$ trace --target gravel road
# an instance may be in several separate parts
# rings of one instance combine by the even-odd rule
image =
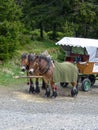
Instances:
[[[28,91],[28,86],[24,85],[21,87],[9,88],[9,89],[4,87],[0,87],[0,130],[98,130],[98,87],[96,86],[93,88],[88,92],[84,92],[80,90],[79,89],[79,93],[77,97],[73,98],[70,95],[70,88],[59,88],[58,98],[54,99],[48,98],[48,99],[43,97],[43,94],[44,90],[41,90],[41,92],[38,96],[38,94],[29,94]]]

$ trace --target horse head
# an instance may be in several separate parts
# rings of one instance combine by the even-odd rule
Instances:
[[[21,67],[22,65],[21,69],[23,72],[27,70],[29,70],[29,66],[30,62],[34,60],[34,58],[35,54],[30,53],[30,54],[23,53],[21,56]]]
[[[26,71],[28,63],[28,54],[27,53],[23,53],[21,56],[21,69],[23,72]]]
[[[37,56],[36,56],[34,60],[30,62],[30,66],[29,71],[30,74],[35,73],[37,73],[37,75],[42,75],[46,73],[47,73],[48,69],[49,70],[51,63],[52,63],[50,58],[44,55],[39,55]]]
[[[36,72],[37,68],[38,68],[39,58],[38,56],[34,54],[35,55],[31,55],[29,61],[29,74],[33,75],[35,73],[35,75],[38,75],[34,72]]]

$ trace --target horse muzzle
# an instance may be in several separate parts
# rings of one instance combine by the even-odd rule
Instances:
[[[34,73],[34,69],[30,69],[29,71],[29,75],[30,73],[31,75]]]
[[[25,72],[26,71],[26,67],[24,66],[22,66],[21,69],[21,71]]]

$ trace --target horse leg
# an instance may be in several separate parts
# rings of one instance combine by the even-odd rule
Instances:
[[[39,82],[38,83],[38,78],[36,78],[36,87],[35,91],[36,93],[40,93]]]
[[[43,79],[42,80],[42,89],[46,89],[45,83]]]
[[[31,84],[30,83],[29,78],[27,78],[27,85]],[[29,76],[28,70],[27,72],[27,76]]]
[[[52,92],[52,97],[55,97],[53,98],[57,97],[57,89],[58,89],[56,85],[55,86],[54,82],[51,82]]]
[[[29,93],[33,93],[35,90],[34,91],[34,86],[33,82],[31,78],[29,78],[31,79],[27,78],[27,84],[29,85],[30,83]],[[27,70],[27,76],[29,76],[29,72]]]
[[[30,92],[34,93],[35,92],[34,87],[34,85],[32,79],[30,77],[30,84],[29,93],[32,93]]]
[[[78,86],[76,82],[71,82],[71,83],[73,87],[71,91],[71,93],[72,97],[77,96],[78,92]]]
[[[50,89],[49,84],[46,84],[46,88],[45,97],[49,97],[50,95]]]

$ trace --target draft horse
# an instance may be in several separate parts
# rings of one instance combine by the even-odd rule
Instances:
[[[21,55],[21,69],[24,73],[26,71],[27,72],[27,76],[32,75],[34,74],[30,74],[29,71],[29,66],[31,61],[32,63],[34,56],[34,54],[30,54],[24,53]],[[32,79],[33,78],[27,78],[30,80],[26,83],[29,84],[30,84],[29,93],[32,93],[30,92],[35,93],[39,93],[40,91],[38,78],[36,78],[35,82],[36,88],[34,88],[34,83]],[[42,85],[43,90],[45,87],[45,83],[43,80]]]
[[[48,57],[47,57],[44,55],[40,55],[38,56],[34,56],[34,60],[30,62],[29,73],[30,73],[43,76],[43,78],[46,84],[46,89],[45,96],[49,97],[50,95],[50,89],[49,85],[51,86],[52,92],[52,97],[56,97],[57,95],[57,85],[56,87],[55,83],[60,82],[65,82],[70,83],[72,84],[72,88],[71,93],[72,97],[76,96],[78,93],[77,78],[78,80],[78,71],[77,67],[73,64],[68,62],[64,62],[60,63],[56,61],[52,62],[52,60]]]

